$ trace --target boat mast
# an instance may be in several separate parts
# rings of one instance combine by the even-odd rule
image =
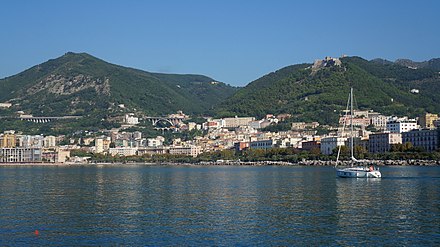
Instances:
[[[351,131],[350,135],[351,141],[350,145],[351,151],[351,159],[353,162],[354,158],[354,146],[353,139],[354,141],[353,134],[354,130],[353,125],[353,88],[351,88],[350,95],[350,114],[350,120]]]

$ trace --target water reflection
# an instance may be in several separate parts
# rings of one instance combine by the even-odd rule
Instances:
[[[385,168],[381,171],[389,176],[381,179],[338,179],[331,167],[187,167],[135,166],[111,166],[107,167],[17,167],[0,168],[0,201],[2,208],[0,215],[0,245],[19,243],[30,245],[100,245],[104,244],[145,245],[277,245],[336,245],[369,244],[410,245],[419,244],[432,245],[439,242],[440,224],[439,168]],[[42,234],[36,239],[31,233],[38,228]],[[398,179],[412,177],[418,179]]]

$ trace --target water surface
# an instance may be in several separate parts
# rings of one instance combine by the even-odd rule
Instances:
[[[382,167],[383,179],[348,179],[336,178],[334,169],[330,167],[279,167],[275,166],[257,167],[214,166],[207,167],[173,166],[118,165],[114,166],[82,166],[66,167],[26,166],[0,167],[0,245],[177,245],[182,246],[207,245],[252,246],[259,245],[290,246],[307,245],[440,245],[440,167]]]

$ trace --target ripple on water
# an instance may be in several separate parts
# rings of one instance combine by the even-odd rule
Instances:
[[[385,167],[381,169],[385,177],[381,179],[340,179],[335,177],[334,169],[327,167],[189,167],[121,166],[104,167],[32,167],[0,168],[0,235],[0,245],[189,245],[323,245],[327,246],[342,245],[440,245],[440,167]],[[40,234],[37,238],[34,233],[37,228]]]

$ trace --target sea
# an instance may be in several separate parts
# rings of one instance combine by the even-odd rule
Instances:
[[[389,166],[381,168],[383,179],[357,179],[337,178],[333,167],[271,166],[199,166],[183,165],[169,166],[139,164],[135,165],[122,164],[118,165],[50,166],[0,166],[0,246],[440,246],[440,166]]]

